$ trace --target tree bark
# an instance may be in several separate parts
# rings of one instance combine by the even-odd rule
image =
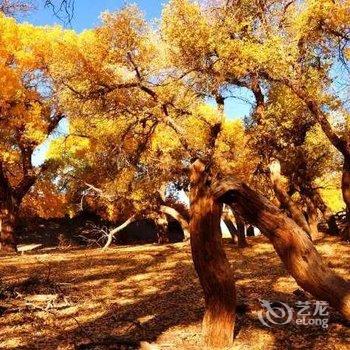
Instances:
[[[238,238],[237,231],[237,230],[231,219],[227,218],[228,217],[223,217],[223,220],[230,234],[232,239],[231,241],[232,243],[236,243],[235,240],[236,235]]]
[[[165,214],[160,212],[155,220],[155,221],[157,228],[158,244],[162,244],[169,243],[168,232],[168,222]]]
[[[342,179],[342,192],[344,201],[346,205],[346,223],[345,227],[342,232],[342,239],[348,241],[350,241],[350,157],[345,157],[344,161]]]
[[[233,272],[228,261],[223,248],[222,241],[220,223],[222,211],[222,204],[216,202],[211,193],[207,183],[207,177],[205,173],[205,167],[203,163],[198,160],[192,165],[191,171],[190,210],[190,236],[193,262],[203,290],[205,299],[205,313],[202,328],[205,344],[212,348],[229,346],[233,341],[233,334],[235,319],[235,286]]]
[[[279,209],[270,203],[267,199],[244,184],[232,178],[212,184],[212,190],[218,200],[231,206],[235,212],[237,212],[248,222],[259,228],[262,233],[268,237],[289,272],[294,278],[299,286],[321,300],[326,300],[335,308],[341,312],[346,319],[350,320],[350,283],[334,273],[323,261],[310,239],[305,235],[303,231],[294,221],[289,218]]]
[[[312,240],[318,239],[322,237],[322,235],[318,230],[319,217],[317,207],[313,201],[312,199],[307,196],[304,196],[305,202],[306,202],[307,212],[307,219],[308,225],[310,229],[310,234],[312,238]]]
[[[175,209],[168,206],[163,205],[160,207],[160,211],[168,215],[169,215],[179,222],[183,230],[184,234],[185,240],[190,238],[189,228],[189,224],[185,218]]]
[[[24,136],[25,132],[25,125],[21,124],[15,131],[15,137],[17,142],[16,146],[20,149],[21,157],[22,179],[16,187],[13,187],[6,171],[3,159],[0,156],[0,249],[4,251],[17,251],[17,244],[15,234],[15,230],[19,208],[23,198],[34,184],[38,176],[32,163],[32,156],[36,145],[32,143],[28,143]],[[58,124],[65,116],[56,112],[52,117],[52,111],[48,111],[48,117],[51,116],[46,132],[48,136],[56,128]],[[46,167],[42,166],[41,171]]]
[[[311,231],[307,221],[303,213],[299,208],[297,204],[291,199],[287,192],[283,187],[281,181],[280,164],[278,160],[272,162],[270,166],[271,179],[275,193],[282,206],[286,208],[290,214],[292,219],[311,237]]]
[[[238,246],[240,248],[244,248],[248,246],[248,244],[246,240],[245,229],[245,224],[244,220],[237,215],[235,215],[235,217],[237,228]]]
[[[248,243],[246,241],[245,229],[245,225],[244,220],[237,215],[233,214],[231,209],[228,207],[224,212],[222,218],[230,233],[232,238],[232,242],[235,243],[235,240],[237,236],[237,240],[238,248],[243,248],[248,246]],[[236,227],[233,222],[233,221],[235,221]]]
[[[323,199],[318,190],[313,189],[310,194],[310,198],[316,207],[321,213],[322,217],[320,221],[323,221],[327,226],[326,233],[333,235],[337,235],[339,234],[339,230],[337,226],[336,221],[332,212]],[[325,229],[321,230],[321,232],[325,230]]]
[[[14,199],[10,196],[0,202],[0,250],[4,252],[17,252],[17,241],[15,233],[16,224],[17,224],[18,209]]]
[[[233,222],[234,218],[233,214],[231,210],[228,206],[225,206],[223,212],[222,219],[224,222],[230,234],[232,239],[232,243],[236,243],[236,240],[238,236],[236,227]]]
[[[312,201],[316,204],[317,207],[321,212],[325,221],[328,221],[331,216],[332,216],[332,212],[323,199],[320,194],[319,191],[313,189],[311,197]]]

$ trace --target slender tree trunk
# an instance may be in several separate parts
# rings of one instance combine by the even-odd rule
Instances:
[[[246,239],[245,230],[245,222],[237,215],[235,215],[235,217],[237,228],[238,246],[239,248],[243,248],[248,246]]]
[[[320,194],[317,190],[313,190],[311,197],[312,201],[316,204],[317,208],[320,210],[323,215],[323,216],[326,221],[332,216],[332,212],[325,202],[324,201]]]
[[[234,218],[233,214],[231,210],[228,206],[225,206],[223,211],[222,218],[230,234],[232,239],[232,243],[236,243],[236,240],[238,236],[236,227],[233,222]]]
[[[224,222],[228,229],[230,233],[232,238],[232,242],[235,243],[236,237],[237,239],[238,248],[243,248],[248,246],[248,243],[246,241],[245,228],[245,224],[241,217],[236,216],[238,215],[233,215],[231,209],[227,208],[224,213],[222,217]],[[236,227],[233,222],[233,221],[235,221]]]
[[[204,292],[205,302],[205,312],[202,328],[205,344],[212,348],[229,346],[233,341],[233,334],[235,318],[235,286],[233,272],[228,261],[223,248],[220,225],[222,210],[222,205],[216,202],[211,193],[207,183],[207,177],[205,173],[205,167],[203,163],[197,160],[192,166],[191,172],[190,213],[191,217],[190,222],[191,246],[194,265]]]
[[[328,301],[331,305],[342,313],[346,319],[350,320],[350,283],[334,273],[323,261],[310,239],[305,235],[303,231],[294,221],[289,218],[279,209],[271,204],[267,199],[244,184],[231,178],[212,185],[212,190],[215,194],[216,198],[229,205],[243,217],[248,222],[259,228],[262,233],[268,237],[289,272],[301,287],[312,294],[317,298]]]
[[[327,229],[327,233],[334,235],[335,235],[339,234],[339,230],[336,223],[334,216],[332,212],[325,202],[320,194],[318,190],[312,190],[311,196],[310,197],[313,202],[320,211],[321,212],[323,217],[323,221],[325,222],[328,227]]]
[[[234,243],[235,243],[236,235],[238,238],[237,231],[237,230],[231,219],[227,218],[228,217],[223,217],[223,220],[230,234],[232,239],[231,242]]]
[[[311,237],[310,228],[306,219],[303,213],[298,206],[292,199],[284,188],[281,180],[280,165],[279,161],[275,160],[277,161],[272,162],[270,166],[271,178],[275,194],[280,202],[289,212],[292,219]]]
[[[317,208],[315,204],[312,200],[312,199],[307,196],[304,196],[305,200],[307,209],[307,217],[308,225],[310,229],[310,234],[312,238],[312,240],[318,239],[322,237],[318,230],[319,217]]]
[[[343,231],[342,232],[342,239],[348,241],[350,241],[350,157],[345,157],[344,161],[342,179],[342,192],[344,201],[346,205],[346,225]]]
[[[17,223],[18,209],[17,205],[14,200],[11,196],[7,196],[5,200],[0,203],[0,250],[6,252],[17,252],[17,241],[15,231],[16,225]]]
[[[160,244],[164,244],[169,242],[168,233],[168,222],[165,214],[163,213],[159,213],[159,214],[155,221],[157,228],[158,243]]]

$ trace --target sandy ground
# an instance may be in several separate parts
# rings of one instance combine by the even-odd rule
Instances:
[[[203,315],[203,296],[191,260],[190,250],[188,242],[162,246],[156,245],[113,247],[104,253],[99,249],[83,249],[40,251],[29,254],[0,257],[0,334],[0,349],[137,349],[139,340],[156,343],[159,349],[203,349],[201,342],[201,319]],[[305,300],[305,295],[293,292],[298,288],[293,279],[288,276],[272,247],[263,237],[249,238],[250,248],[238,249],[230,243],[225,243],[227,253],[234,269],[237,282],[238,303],[246,305],[237,316],[233,349],[350,349],[350,329],[337,312],[331,310],[327,330],[317,326],[297,325],[293,323],[268,328],[258,320],[258,312],[263,310],[258,299],[281,301],[293,306],[298,300]],[[331,267],[344,276],[349,278],[350,258],[350,246],[328,237],[316,246]],[[54,295],[56,301],[49,303],[46,295]]]

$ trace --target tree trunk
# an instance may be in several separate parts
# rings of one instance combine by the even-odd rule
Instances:
[[[341,233],[340,232],[336,218],[336,216],[335,215],[331,215],[327,222],[329,230],[329,234],[337,236]]]
[[[238,236],[236,227],[233,222],[234,218],[233,214],[231,210],[228,206],[225,206],[223,211],[222,218],[230,234],[232,239],[232,243],[236,243],[236,240]]]
[[[238,238],[237,231],[237,230],[231,219],[227,218],[228,217],[223,217],[223,220],[230,234],[232,239],[231,242],[234,243],[235,243],[236,235]]]
[[[203,163],[197,160],[192,166],[191,171],[190,210],[190,235],[192,254],[194,265],[204,292],[205,302],[205,312],[202,330],[205,344],[211,348],[229,346],[233,341],[233,334],[235,318],[235,286],[233,272],[228,261],[223,248],[220,225],[222,210],[222,205],[216,202],[211,193],[207,183],[207,177],[205,173],[205,167]]]
[[[281,180],[280,165],[279,161],[275,160],[277,161],[272,162],[270,166],[271,180],[273,185],[274,191],[277,197],[280,202],[289,212],[292,219],[311,237],[310,228],[306,219],[303,213],[298,206],[292,199],[287,192],[283,187]]]
[[[235,215],[236,222],[237,228],[238,246],[239,248],[243,248],[248,246],[246,239],[245,230],[245,224],[243,220],[237,215]]]
[[[307,217],[308,225],[310,229],[310,234],[313,240],[322,238],[323,236],[318,230],[319,217],[317,208],[315,204],[312,200],[312,199],[307,196],[304,196],[305,200],[307,209]]]
[[[238,248],[243,248],[248,246],[247,242],[246,241],[245,228],[245,224],[241,217],[236,216],[238,215],[233,215],[232,210],[228,207],[224,212],[222,218],[230,233],[232,238],[232,242],[235,243],[236,237],[237,237]],[[235,221],[236,227],[233,222],[233,221]]]
[[[346,223],[345,227],[342,232],[342,239],[348,241],[350,241],[350,157],[345,157],[344,161],[342,179],[342,192],[344,201],[346,205]]]
[[[168,206],[163,205],[161,206],[160,207],[160,211],[164,213],[169,215],[179,222],[183,230],[185,240],[189,239],[190,238],[189,229],[189,224],[185,218],[175,209]]]
[[[168,222],[165,214],[163,213],[159,213],[159,214],[155,221],[157,228],[158,243],[161,244],[169,243],[168,232]]]
[[[312,96],[308,95],[307,91],[297,82],[285,77],[282,79],[277,79],[271,76],[268,72],[265,71],[260,74],[269,80],[281,83],[288,87],[303,101],[304,101],[309,110],[313,115],[327,137],[332,144],[344,157],[342,187],[343,198],[346,205],[347,215],[347,224],[345,229],[342,233],[343,240],[350,240],[350,143],[349,128],[346,128],[345,137],[341,137],[334,130],[326,113],[324,113],[320,105]]]
[[[311,197],[311,198],[323,215],[325,221],[328,221],[331,216],[332,216],[332,212],[325,202],[320,194],[317,190],[313,190]]]
[[[326,229],[328,234],[334,235],[338,235],[339,234],[339,230],[336,223],[334,216],[332,212],[325,202],[320,194],[318,190],[312,190],[310,198],[322,214],[324,223],[326,223],[326,224],[328,228]]]
[[[15,230],[17,222],[18,209],[14,199],[10,196],[0,203],[0,250],[4,252],[17,252],[17,241],[15,233]]]
[[[285,215],[281,210],[274,206],[264,197],[248,187],[248,186],[234,179],[228,179],[211,185],[217,199],[229,205],[243,217],[248,222],[259,228],[262,233],[268,237],[289,272],[295,279],[298,284],[317,298],[328,301],[331,305],[342,313],[346,319],[350,320],[350,283],[334,273],[323,261],[310,239],[306,236],[301,228],[292,220]]]

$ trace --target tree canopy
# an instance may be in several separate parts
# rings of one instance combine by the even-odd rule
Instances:
[[[113,235],[138,217],[150,217],[157,223],[159,231],[169,215],[178,220],[184,229],[190,232],[193,261],[203,289],[206,309],[203,324],[203,333],[208,345],[226,346],[231,343],[235,316],[235,281],[222,244],[220,224],[222,218],[231,221],[230,211],[223,216],[223,206],[234,213],[237,235],[240,223],[254,225],[269,239],[288,271],[302,288],[319,298],[324,298],[348,319],[350,314],[348,283],[328,268],[311,242],[319,236],[319,222],[327,223],[329,230],[336,211],[345,210],[345,224],[341,231],[342,240],[350,240],[350,118],[349,110],[350,4],[348,0],[334,1],[252,0],[214,1],[170,0],[164,7],[158,23],[150,23],[136,5],[127,5],[118,11],[102,13],[100,25],[80,33],[57,26],[40,27],[16,21],[11,15],[28,9],[26,2],[1,1],[0,6],[0,239],[1,249],[16,250],[16,223],[20,214],[47,217],[66,216],[67,220],[88,209],[109,222],[122,224],[107,234],[109,245]],[[237,98],[236,91],[248,93],[251,109],[244,119],[229,118],[225,112],[228,100]],[[51,137],[45,161],[38,166],[34,165],[35,150]],[[59,8],[48,0],[56,13],[74,8],[74,1],[64,1]],[[189,195],[189,209],[176,202],[180,191]],[[69,129],[58,135],[53,135],[62,119]],[[66,12],[69,21],[72,13]]]

